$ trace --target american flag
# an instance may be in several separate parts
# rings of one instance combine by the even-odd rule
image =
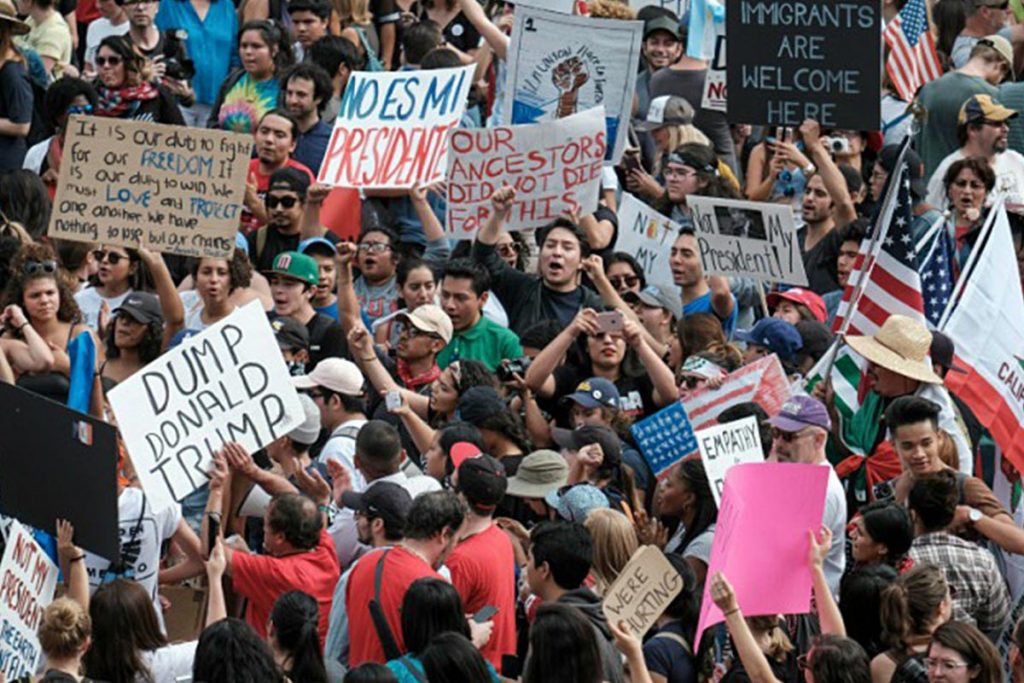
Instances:
[[[909,101],[913,100],[918,89],[924,84],[941,76],[942,70],[936,51],[934,40],[930,32],[925,0],[910,0],[893,20],[886,25],[883,36],[890,49],[890,54],[886,64],[886,69],[902,100]]]
[[[932,237],[925,236],[918,246],[918,252],[925,254],[918,267],[920,275],[925,315],[930,325],[937,328],[952,293],[954,283],[951,265],[951,256],[954,252],[952,242],[943,218],[938,224]]]

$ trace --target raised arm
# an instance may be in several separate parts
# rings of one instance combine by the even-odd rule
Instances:
[[[477,233],[476,242],[487,245],[495,245],[500,237],[504,224],[508,218],[516,198],[515,188],[505,185],[493,193],[491,197],[492,209],[491,214]]]
[[[239,444],[234,442],[225,444],[222,451],[228,464],[233,471],[245,476],[272,496],[281,493],[297,493],[297,488],[284,477],[258,466],[248,451]]]
[[[732,295],[728,278],[723,276],[712,276],[707,279],[711,292],[711,304],[712,308],[718,317],[723,320],[728,319],[732,314],[735,307],[735,300]]]
[[[727,629],[734,642],[739,657],[752,683],[781,683],[775,676],[766,657],[753,635],[737,603],[735,594],[731,586],[721,572],[717,572],[711,579],[711,597],[725,617]]]
[[[348,345],[353,358],[373,387],[379,392],[400,391],[404,396],[410,407],[420,416],[427,416],[429,408],[429,398],[404,388],[397,383],[381,362],[374,348],[373,340],[368,330],[361,324],[357,324],[348,335]]]
[[[406,428],[416,447],[421,453],[425,453],[430,447],[436,433],[410,406],[407,399],[407,393],[402,393],[402,405],[388,412],[399,416]]]
[[[583,269],[606,305],[622,312],[625,317],[638,324],[646,342],[652,347],[659,356],[663,356],[668,350],[666,346],[655,339],[643,325],[641,321],[631,306],[624,301],[607,277],[604,267],[603,259],[597,255],[592,255],[583,260],[582,265]]]
[[[842,615],[833,597],[824,572],[823,566],[830,549],[833,535],[829,527],[822,525],[820,532],[820,539],[815,537],[814,531],[808,531],[809,541],[809,555],[808,559],[812,576],[812,584],[819,621],[822,633],[845,636],[846,632]]]
[[[678,398],[678,392],[672,370],[663,362],[661,358],[647,342],[641,332],[642,326],[631,320],[625,320],[623,327],[623,335],[628,343],[635,351],[639,359],[648,373],[654,388],[653,397],[654,403],[660,407],[667,405]]]
[[[338,255],[337,260],[336,278],[337,300],[339,315],[339,321],[346,334],[362,321],[359,301],[354,290],[353,279],[352,262],[355,257],[357,245],[347,242],[337,244]]]
[[[525,378],[526,386],[542,398],[549,398],[553,396],[556,386],[553,374],[563,356],[569,349],[581,333],[586,334],[595,334],[597,330],[596,312],[592,309],[587,308],[580,311],[571,324],[556,336],[536,357],[527,370]]]
[[[222,536],[217,537],[215,547],[211,550],[209,560],[205,563],[205,567],[208,580],[207,613],[205,625],[209,626],[228,617],[223,584],[223,578],[226,568],[226,553]]]
[[[300,240],[323,236],[325,230],[322,224],[320,216],[323,202],[330,192],[331,187],[320,183],[315,183],[308,188],[303,216]]]
[[[825,149],[820,140],[821,130],[819,123],[812,119],[807,119],[800,127],[800,132],[806,148],[828,192],[834,203],[834,219],[838,226],[846,225],[857,219],[856,209],[849,193],[845,179],[829,152]]]
[[[66,597],[76,602],[88,613],[89,607],[89,583],[85,561],[85,552],[73,544],[74,528],[68,521],[58,519],[56,524],[58,557],[61,571],[66,578],[67,592]]]
[[[461,10],[464,15],[485,40],[500,60],[505,60],[510,39],[503,31],[488,18],[481,3],[476,0],[459,0]]]
[[[164,328],[162,348],[166,350],[175,334],[184,327],[185,321],[184,308],[162,254],[140,246],[137,250],[141,259],[146,266],[152,276],[164,320]]]

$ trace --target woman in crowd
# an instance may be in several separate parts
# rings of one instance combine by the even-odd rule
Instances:
[[[584,525],[591,534],[594,550],[594,559],[592,575],[595,580],[594,590],[599,595],[604,595],[629,561],[639,545],[633,526],[626,516],[610,508],[594,510],[587,516]]]
[[[880,615],[883,595],[887,587],[894,583],[899,575],[894,568],[886,564],[877,563],[855,568],[843,577],[840,588],[840,610],[849,635],[863,647],[869,657],[873,658],[888,648],[883,636],[883,630]]]
[[[792,134],[782,130],[784,139],[780,139],[775,135],[770,135],[752,148],[745,176],[745,198],[756,201],[766,201],[790,204],[798,208],[802,200],[807,180],[803,171],[812,164],[804,153],[802,141],[792,139]]]
[[[136,120],[163,124],[184,125],[184,120],[174,97],[161,85],[152,81],[151,67],[147,59],[141,55],[126,36],[108,36],[102,40],[96,54],[97,79],[94,83],[98,98],[96,115],[107,117]]]
[[[445,488],[450,488],[450,478],[455,469],[451,457],[452,447],[457,443],[470,443],[483,453],[484,447],[483,440],[479,430],[474,425],[463,422],[456,422],[433,432],[434,436],[429,447],[423,454],[423,463],[424,473],[440,481]]]
[[[371,71],[378,70],[374,65],[380,65],[380,59],[381,49],[379,37],[373,21],[373,16],[369,9],[369,0],[332,0],[333,13],[332,20],[332,34],[340,35],[348,40],[355,46],[357,51]]]
[[[602,683],[602,662],[594,628],[576,608],[558,603],[542,604],[530,629],[530,653],[521,679],[522,683],[546,683],[550,681],[570,681],[574,683]]]
[[[396,676],[400,682],[416,683],[424,672],[423,654],[434,639],[443,633],[456,633],[468,639],[473,635],[475,645],[485,644],[490,634],[490,628],[480,627],[478,634],[473,634],[464,612],[459,594],[449,583],[433,578],[422,578],[414,581],[404,596],[401,609],[402,640],[408,652],[402,656],[388,662],[387,666]],[[489,664],[485,665],[490,676],[484,681],[497,681],[497,675]]]
[[[281,595],[275,603],[271,613],[268,628],[268,641],[278,666],[290,681],[308,683],[326,683],[327,676],[319,642],[318,629],[319,608],[315,599],[308,594],[300,591],[291,591]]]
[[[210,114],[209,126],[229,131],[248,134],[254,133],[261,118],[277,106],[280,90],[278,78],[293,62],[291,46],[287,34],[278,23],[267,20],[246,21],[239,31],[238,48],[242,66],[232,71],[222,85]]]
[[[248,624],[238,619],[225,618],[208,625],[194,645],[195,655],[191,670],[191,681],[231,681],[235,683],[284,683],[289,680],[280,671],[269,647]]]
[[[62,269],[68,275],[67,280],[69,287],[76,294],[88,285],[91,277],[98,274],[99,266],[95,259],[96,244],[66,240],[52,240],[51,242],[56,250]]]
[[[621,296],[629,293],[638,294],[646,285],[646,280],[644,270],[632,255],[623,252],[615,252],[605,261],[605,272],[610,283]]]
[[[913,540],[913,526],[906,508],[891,501],[875,501],[862,508],[860,515],[853,520],[849,534],[852,558],[858,567],[878,563],[887,564],[897,569],[904,569],[907,562],[906,555]]]
[[[74,527],[65,520],[58,520],[56,537],[58,559],[66,581],[66,596],[55,600],[43,610],[37,633],[41,649],[46,659],[45,672],[39,683],[75,683],[80,680],[83,656],[91,645],[92,625],[86,606],[89,599],[89,580],[84,561],[84,552],[73,543]]]
[[[422,0],[421,4],[422,8],[420,18],[432,20],[442,31],[445,46],[455,50],[464,64],[468,64],[475,58],[481,43],[481,38],[480,34],[461,9],[459,0]]]
[[[665,192],[655,204],[655,208],[685,227],[694,226],[685,199],[690,195],[705,196],[730,199],[739,199],[737,187],[722,173],[720,163],[714,151],[710,146],[697,143],[687,143],[682,145],[667,156],[664,171],[666,185]]]
[[[0,6],[0,170],[20,169],[27,150],[26,139],[30,130],[33,108],[33,96],[24,57],[14,42],[14,36],[27,34],[32,29],[28,24],[19,20],[14,11],[13,3],[7,2]]]
[[[53,0],[16,0],[17,14],[28,17],[25,23],[31,30],[19,36],[17,43],[19,48],[27,48],[35,52],[40,59],[45,70],[47,81],[60,78],[64,70],[72,61],[73,40],[70,28],[58,8],[58,4]],[[9,11],[10,16],[14,17],[14,11]]]
[[[939,627],[933,634],[925,663],[928,669],[928,683],[999,683],[1004,680],[999,654],[995,647],[975,626],[960,622],[951,622]]]
[[[951,214],[950,218],[958,251],[962,244],[963,237],[978,223],[984,213],[988,196],[995,187],[996,175],[986,159],[981,157],[971,157],[952,162],[943,179],[943,183]]]
[[[26,153],[23,168],[38,174],[45,185],[51,199],[55,196],[61,161],[63,157],[63,145],[70,117],[75,114],[91,114],[98,109],[99,103],[98,96],[92,84],[83,79],[66,76],[52,84],[47,90],[43,105],[43,120],[46,130],[54,134],[32,146]]]
[[[653,100],[647,116],[647,120],[638,125],[638,130],[650,133],[655,143],[654,157],[650,166],[657,171],[657,178],[647,173],[642,166],[638,165],[628,169],[626,177],[626,187],[632,193],[649,201],[656,201],[664,192],[664,179],[660,171],[668,154],[686,143],[710,145],[708,138],[692,124],[694,116],[694,109],[684,97],[664,95]]]
[[[236,248],[230,259],[207,257],[200,258],[193,261],[191,272],[194,289],[180,291],[180,297],[185,310],[184,329],[202,330],[228,316],[235,308],[251,301],[256,294],[249,289],[252,282],[253,272],[248,258],[241,249]]]
[[[503,231],[495,245],[496,250],[501,258],[511,267],[525,272],[531,256],[531,250],[528,242],[521,231]]]
[[[495,683],[499,680],[493,669],[470,640],[463,634],[450,631],[437,635],[422,653],[424,674],[431,683]]]
[[[677,554],[671,553],[665,557],[679,575],[679,580],[682,584],[682,590],[655,622],[655,626],[643,646],[643,655],[653,683],[695,683],[697,679],[697,661],[695,655],[695,635],[700,609],[700,587],[689,563]]]
[[[885,639],[891,648],[876,657],[871,661],[872,683],[889,683],[895,674],[924,673],[922,659],[937,628],[948,621],[952,612],[952,601],[949,588],[942,569],[932,565],[915,566],[883,591],[880,615]]]
[[[399,297],[399,311],[411,312],[422,305],[435,303],[437,292],[437,278],[428,264],[419,257],[407,256],[400,259],[395,270],[395,274]],[[396,348],[398,341],[399,329],[393,316],[380,320],[372,326],[376,343],[383,345],[387,348]]]
[[[713,497],[702,461],[697,458],[680,462],[662,482],[655,493],[654,508],[657,515],[674,523],[678,519],[674,531],[664,547],[666,552],[677,553],[687,560],[693,570],[698,584],[703,584],[706,576],[718,509]]]
[[[712,313],[698,313],[686,316],[676,324],[676,343],[670,346],[670,364],[674,369],[678,370],[689,356],[708,350],[723,347],[728,343],[720,320]]]
[[[144,270],[137,250],[111,245],[102,245],[92,253],[99,267],[93,284],[88,285],[75,295],[75,300],[86,324],[98,332],[104,332],[111,312],[120,306],[130,293],[142,287],[144,276]]]

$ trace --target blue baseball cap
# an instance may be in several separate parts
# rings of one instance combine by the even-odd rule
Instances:
[[[562,398],[562,402],[574,402],[585,408],[590,409],[600,407],[619,408],[620,395],[615,385],[610,380],[599,377],[591,377],[577,385],[575,392]]]
[[[315,252],[319,252],[331,256],[337,256],[337,250],[334,244],[324,237],[314,237],[299,242],[298,249],[299,253],[307,254],[311,250]]]
[[[235,240],[235,247],[240,250],[248,256],[249,252],[249,247],[248,242],[245,236],[240,233],[236,233]]]
[[[801,349],[803,345],[802,337],[794,325],[784,320],[773,318],[766,318],[758,321],[753,328],[747,331],[740,330],[735,333],[735,339],[763,347],[774,353],[783,361],[789,361],[793,360],[795,353]]]
[[[545,498],[546,503],[556,510],[561,518],[569,522],[584,523],[588,514],[593,510],[610,507],[608,499],[600,489],[591,484],[577,484],[550,492]]]

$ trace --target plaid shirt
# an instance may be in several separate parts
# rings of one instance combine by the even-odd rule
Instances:
[[[993,556],[987,549],[946,532],[936,532],[923,535],[914,540],[909,555],[915,565],[927,563],[943,568],[953,594],[953,619],[974,624],[986,634],[998,634],[1006,624],[1010,613],[1010,606],[1008,590]]]

